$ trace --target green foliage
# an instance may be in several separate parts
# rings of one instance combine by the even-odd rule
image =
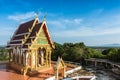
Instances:
[[[68,61],[81,62],[83,59],[88,58],[97,58],[108,59],[112,61],[119,62],[120,62],[120,49],[118,48],[112,48],[108,49],[110,48],[104,48],[107,49],[103,51],[99,51],[98,49],[89,48],[84,45],[84,43],[74,43],[76,44],[70,43],[64,43],[63,45],[61,44],[55,43],[55,49],[53,51],[52,56],[52,60],[57,60],[58,56],[62,56],[63,59]]]
[[[7,49],[6,51],[5,47],[0,47],[0,60],[8,60],[9,56],[8,55]]]
[[[119,62],[120,62],[120,49],[116,48],[111,48],[106,50],[105,50],[101,53],[107,56],[106,57],[106,58],[112,61]]]
[[[58,56],[61,56],[64,52],[62,45],[57,43],[53,43],[55,44],[55,48],[52,53],[51,56],[52,56],[52,60],[57,60]]]
[[[100,51],[90,48],[85,48],[84,58],[103,58],[104,56]]]
[[[62,56],[64,60],[77,62],[81,62],[84,58],[103,58],[103,54],[99,51],[95,50],[91,48],[86,47],[83,42],[81,43],[74,43],[76,44],[70,43],[64,43],[63,45],[56,43],[55,44],[55,49],[53,51],[52,56],[52,60],[57,60],[58,56]]]

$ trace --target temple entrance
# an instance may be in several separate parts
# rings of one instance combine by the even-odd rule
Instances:
[[[44,60],[46,51],[45,48],[40,49],[42,48],[38,48],[38,66],[43,66],[44,64]]]

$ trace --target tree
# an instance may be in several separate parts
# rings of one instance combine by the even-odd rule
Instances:
[[[120,49],[116,48],[112,48],[105,50],[101,53],[103,54],[108,57],[106,58],[108,59],[115,62],[120,62]]]
[[[55,43],[53,44],[55,44],[55,48],[52,53],[51,56],[52,56],[52,60],[57,60],[58,56],[62,56],[62,55],[64,52],[64,50],[61,44]]]
[[[8,60],[9,56],[8,55],[8,51],[4,48],[6,47],[0,47],[0,60]]]

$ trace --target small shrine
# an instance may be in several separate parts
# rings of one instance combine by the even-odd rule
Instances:
[[[55,79],[58,80],[59,80],[59,77],[63,78],[67,76],[65,75],[66,67],[66,66],[62,58],[63,57],[58,57],[58,59],[55,66],[54,67],[54,71]]]
[[[32,70],[31,71],[43,69],[51,67],[51,53],[54,48],[55,48],[50,36],[46,22],[46,19],[44,19],[44,20],[40,22],[40,21],[37,16],[36,18],[27,22],[20,24],[16,31],[14,33],[12,37],[8,43],[7,46],[7,48],[9,52],[9,63],[11,67],[19,71],[21,71],[21,73],[25,75],[28,71],[28,70]]]

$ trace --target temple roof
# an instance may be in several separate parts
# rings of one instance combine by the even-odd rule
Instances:
[[[35,20],[30,20],[32,21],[29,21],[20,25],[16,33],[17,34],[15,35],[24,33],[29,32],[29,30],[32,26]]]
[[[36,19],[26,22],[22,24],[20,24],[20,25],[16,31],[15,31],[13,36],[10,41],[7,45],[7,49],[8,48],[14,45],[14,46],[17,45],[22,45],[22,48],[28,48],[28,43],[30,47],[30,45],[31,45],[33,40],[35,39],[37,35],[36,35],[39,31],[41,28],[42,26],[44,30],[47,38],[48,42],[53,49],[53,45],[48,32],[47,33],[47,28],[46,23],[40,22],[39,24],[37,17]]]

